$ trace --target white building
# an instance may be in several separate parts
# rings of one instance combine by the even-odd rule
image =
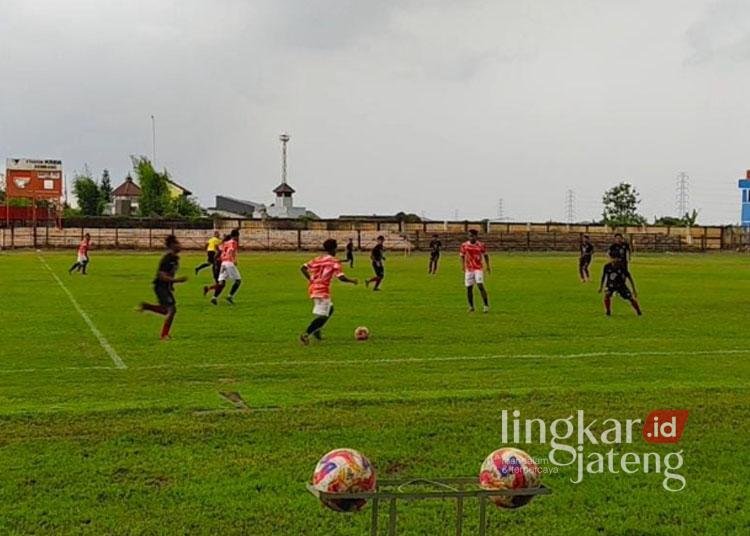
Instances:
[[[294,206],[293,197],[295,190],[284,181],[272,191],[276,196],[275,202],[266,208],[266,213],[268,217],[275,218],[299,218],[309,216],[306,207]]]

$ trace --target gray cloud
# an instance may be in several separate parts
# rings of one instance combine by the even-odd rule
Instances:
[[[692,198],[707,222],[737,220],[736,180],[750,164],[746,153],[750,107],[746,94],[750,74],[738,66],[750,16],[743,3],[694,0],[612,2],[416,1],[395,2],[190,0],[0,1],[0,156],[62,157],[67,170],[108,167],[118,180],[128,171],[130,154],[151,154],[150,113],[157,115],[157,160],[208,203],[218,192],[268,202],[279,175],[278,132],[290,131],[290,179],[303,203],[321,214],[409,210],[435,217],[492,217],[502,196],[507,214],[518,219],[563,218],[565,190],[576,189],[580,218],[597,217],[602,190],[626,177],[642,191],[647,216],[674,211],[674,176],[683,169],[692,176]],[[686,65],[689,55],[701,60]]]
[[[750,4],[741,0],[720,0],[711,3],[700,18],[687,29],[686,36],[692,52],[688,59],[689,63],[700,63],[719,60],[730,60],[734,62],[741,62],[750,60]]]

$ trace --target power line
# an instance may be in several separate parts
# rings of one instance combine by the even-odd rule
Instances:
[[[676,199],[677,216],[681,218],[688,212],[689,194],[689,183],[690,179],[687,173],[681,172],[677,175],[676,184]]]

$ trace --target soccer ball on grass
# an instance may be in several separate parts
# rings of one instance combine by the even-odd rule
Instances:
[[[368,328],[363,326],[360,326],[355,329],[354,335],[356,340],[359,341],[364,341],[368,339],[370,334]]]

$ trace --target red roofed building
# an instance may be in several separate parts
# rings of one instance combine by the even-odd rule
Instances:
[[[113,199],[112,214],[128,216],[137,211],[139,206],[139,201],[141,194],[141,188],[135,183],[129,174],[123,183],[113,190]]]

